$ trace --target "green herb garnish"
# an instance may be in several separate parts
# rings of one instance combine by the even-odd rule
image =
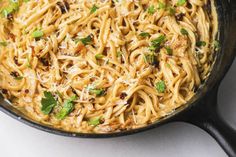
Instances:
[[[158,57],[154,55],[156,54],[152,53],[150,54],[145,55],[144,60],[145,58],[145,62],[151,65],[152,65],[156,66],[158,63],[157,58]]]
[[[151,46],[149,48],[150,51],[155,51],[160,48],[161,44],[164,42],[166,37],[164,35],[160,35],[159,37],[151,41]]]
[[[91,89],[88,91],[92,94],[95,94],[97,96],[101,96],[105,95],[105,90],[103,89]]]
[[[48,115],[57,104],[57,102],[55,98],[54,98],[52,93],[50,92],[45,91],[44,93],[44,97],[46,98],[42,98],[41,102],[42,108],[41,106],[41,110],[44,114]]]
[[[165,82],[164,81],[161,81],[157,82],[155,87],[159,93],[164,93],[166,88]]]
[[[98,61],[99,60],[103,58],[104,57],[106,57],[104,55],[100,54],[96,54],[95,57]]]
[[[27,58],[27,66],[28,68],[32,68],[30,61],[30,59],[28,55]]]
[[[161,2],[159,2],[158,5],[158,9],[165,9],[166,8],[166,4]]]
[[[152,5],[147,9],[149,10],[147,10],[149,14],[154,14],[155,12],[156,11],[154,6]]]
[[[186,0],[178,0],[177,5],[178,6],[184,6],[182,5],[186,4]]]
[[[77,96],[75,95],[73,96],[68,100],[65,101],[63,107],[56,116],[57,119],[62,120],[69,114],[74,110],[74,105],[73,101],[77,99]]]
[[[170,15],[173,16],[174,15],[176,11],[175,8],[171,7],[169,7],[168,10]]]
[[[100,124],[100,117],[97,117],[89,119],[88,124],[91,125],[96,126]]]
[[[19,7],[19,1],[17,0],[9,0],[9,5],[5,8],[2,10],[2,15],[6,18],[8,18],[9,15],[15,13],[13,12],[18,11]]]
[[[189,34],[187,30],[183,28],[182,27],[180,31],[182,35],[188,35]]]
[[[123,53],[121,51],[117,51],[116,55],[117,57],[121,57]]]
[[[1,41],[0,44],[0,46],[2,46],[6,47],[8,43],[4,41]]]
[[[149,33],[145,32],[141,32],[139,35],[139,36],[144,37],[149,37],[151,35]]]
[[[166,37],[164,35],[160,35],[159,37],[151,41],[152,45],[159,45],[164,42]]]
[[[168,68],[172,68],[171,67],[169,63],[166,63],[166,65]]]
[[[97,12],[95,11],[99,8],[95,5],[94,4],[90,11],[91,14],[95,12]]]
[[[21,76],[17,76],[19,77],[15,77],[14,79],[17,80],[21,80],[25,77]]]
[[[220,44],[218,40],[214,40],[216,41],[213,41],[213,47],[215,51],[218,51],[220,48]]]
[[[196,46],[201,47],[202,46],[206,46],[206,42],[204,41],[198,41],[197,43],[196,41]]]
[[[32,33],[32,37],[35,38],[41,38],[44,34],[42,30],[36,30]]]
[[[173,50],[169,47],[165,47],[166,51],[168,55],[172,55],[173,54]]]
[[[87,45],[91,43],[92,42],[92,38],[91,35],[89,35],[86,37],[79,40],[84,44],[82,45]]]

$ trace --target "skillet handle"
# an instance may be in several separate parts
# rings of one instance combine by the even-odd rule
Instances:
[[[206,96],[203,100],[201,104],[192,109],[192,111],[183,116],[182,120],[188,123],[190,123],[197,126],[201,128],[210,134],[219,144],[230,157],[236,157],[236,130],[231,127],[227,123],[222,117],[218,111],[217,106],[217,100],[218,86],[217,89],[215,89]]]

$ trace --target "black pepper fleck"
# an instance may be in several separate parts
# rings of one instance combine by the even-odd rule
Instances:
[[[120,99],[123,99],[121,100],[125,99],[126,96],[127,98],[127,94],[123,92],[120,94]]]
[[[11,76],[15,78],[20,77],[19,73],[14,71],[10,73]]]
[[[13,14],[11,13],[7,15],[7,19],[10,21],[13,21]]]
[[[41,58],[39,59],[41,63],[45,66],[49,66],[50,65],[49,61],[45,58]]]
[[[6,89],[2,89],[2,93],[4,94],[8,94],[8,91]]]
[[[175,16],[176,18],[176,20],[181,21],[184,19],[182,18],[186,15],[183,13],[181,13]]]
[[[67,13],[65,12],[69,11],[70,7],[69,3],[65,1],[61,2],[58,2],[56,3],[59,7],[61,11],[62,14]]]

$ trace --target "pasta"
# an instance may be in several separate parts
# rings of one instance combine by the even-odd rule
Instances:
[[[213,0],[99,0],[1,0],[0,5],[1,15],[0,20],[0,88],[3,95],[10,101],[12,105],[38,122],[67,131],[80,132],[93,132],[98,133],[115,132],[143,127],[166,116],[190,100],[203,82],[207,79],[214,60],[214,51],[218,49],[216,38],[218,27],[216,11]]]

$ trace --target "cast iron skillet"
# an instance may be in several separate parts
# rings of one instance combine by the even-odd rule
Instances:
[[[224,76],[228,70],[234,59],[236,50],[236,0],[216,0],[217,11],[219,18],[219,30],[220,34],[219,38],[221,45],[221,50],[217,53],[216,57],[216,61],[214,65],[213,69],[209,78],[204,84],[198,91],[192,100],[190,100],[187,104],[180,108],[170,115],[156,122],[145,127],[133,130],[104,134],[80,133],[73,133],[60,130],[52,128],[52,127],[37,123],[15,109],[11,106],[0,96],[0,110],[14,118],[20,121],[38,129],[51,133],[66,136],[74,137],[95,138],[102,138],[122,136],[128,135],[148,130],[167,123],[172,122],[180,121],[190,123],[195,125],[203,129],[215,138],[229,156],[236,157],[236,131],[224,121],[218,112],[217,105],[217,93],[219,85]]]

